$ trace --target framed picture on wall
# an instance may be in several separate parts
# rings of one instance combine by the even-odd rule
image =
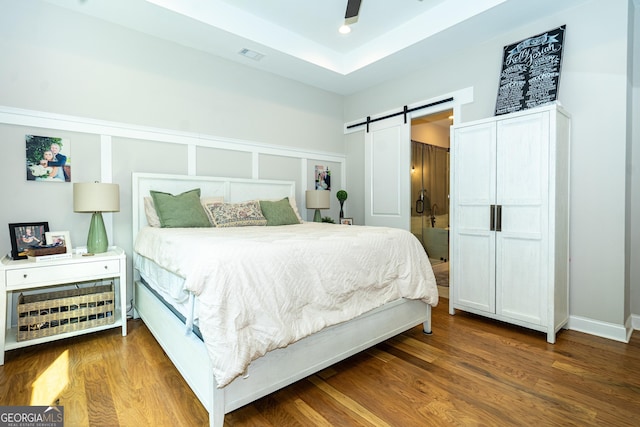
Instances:
[[[315,165],[315,190],[331,190],[331,173],[328,166]]]
[[[27,259],[26,250],[33,247],[44,246],[46,243],[46,234],[49,230],[48,222],[30,222],[28,223],[15,223],[9,224],[9,229],[12,249],[11,256],[14,259]]]
[[[69,140],[63,138],[47,136],[25,135],[26,153],[26,175],[27,181],[58,182],[71,182],[71,162],[70,151],[71,145]]]

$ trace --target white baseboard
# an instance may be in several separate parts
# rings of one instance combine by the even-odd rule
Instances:
[[[632,321],[632,328],[635,330],[640,330],[640,315],[633,315],[632,313],[631,317]]]
[[[624,325],[610,323],[578,316],[570,316],[568,324],[568,329],[586,333],[604,338],[618,341],[628,343],[634,329],[640,329],[640,316],[632,315],[627,320]]]

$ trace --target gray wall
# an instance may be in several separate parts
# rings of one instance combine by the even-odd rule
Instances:
[[[632,48],[632,52],[634,52],[633,63],[633,90],[632,107],[629,113],[631,117],[633,141],[632,142],[632,156],[628,161],[631,165],[631,229],[629,234],[631,245],[631,266],[630,277],[631,285],[630,289],[631,311],[634,315],[640,314],[640,221],[638,213],[640,209],[640,172],[639,166],[640,164],[640,150],[638,140],[640,137],[640,120],[636,120],[640,115],[640,53],[636,53],[640,51],[640,2],[636,0],[636,8],[634,18],[634,42]]]
[[[633,12],[630,0],[617,0],[606,2],[593,0],[571,10],[553,15],[479,45],[470,43],[468,50],[455,52],[421,71],[388,82],[372,89],[347,97],[345,101],[345,121],[349,122],[470,86],[474,88],[474,103],[463,106],[462,120],[467,121],[493,116],[495,105],[503,46],[566,24],[567,29],[560,85],[559,100],[572,115],[571,196],[571,274],[570,309],[575,324],[579,327],[581,317],[595,321],[590,326],[608,328],[623,325],[630,320],[630,313],[640,313],[640,277],[636,268],[631,276],[630,259],[638,263],[638,235],[630,233],[640,225],[637,197],[630,198],[639,193],[637,168],[626,170],[631,163],[631,146],[640,150],[639,133],[631,134],[632,117],[628,102],[631,98],[632,79],[629,52],[631,51]],[[363,172],[354,170],[358,164],[353,156],[361,156],[358,147],[348,147],[349,173],[357,176]],[[362,144],[363,139],[349,134],[348,144]],[[625,236],[633,236],[628,246]]]
[[[51,230],[70,230],[73,246],[85,246],[90,215],[72,212],[72,184],[25,181],[25,134],[65,137],[71,142],[72,178],[74,182],[96,181],[108,175],[121,187],[121,212],[105,215],[106,222],[112,221],[112,243],[121,246],[131,255],[131,172],[187,173],[190,169],[188,144],[174,142],[184,139],[196,140],[194,173],[208,175],[295,180],[298,194],[302,196],[306,185],[313,189],[313,169],[316,164],[331,167],[334,190],[344,187],[343,100],[341,96],[237,64],[65,10],[41,1],[20,2],[0,0],[0,106],[8,110],[45,112],[45,118],[22,118],[21,122],[34,124],[17,126],[0,117],[0,138],[5,166],[0,171],[2,206],[0,210],[0,248],[4,255],[10,251],[8,223],[48,220]],[[141,130],[160,131],[160,140],[138,136],[130,129],[115,135],[110,127],[119,124]],[[332,197],[332,208],[322,214],[337,219],[340,204]],[[99,129],[103,124],[108,138],[106,157]],[[297,197],[298,206],[303,217],[310,213],[304,207],[304,197]],[[78,131],[62,130],[67,124]]]
[[[171,129],[302,148],[316,147],[329,152],[343,152],[341,127],[337,125],[342,122],[342,97],[193,50],[65,10],[38,0],[23,2],[0,0],[0,50],[3,56],[0,77],[2,88],[1,105]],[[315,132],[307,132],[310,125]]]

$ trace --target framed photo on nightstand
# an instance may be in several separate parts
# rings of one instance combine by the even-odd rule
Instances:
[[[353,225],[353,218],[342,218],[340,223],[344,225]]]
[[[46,241],[47,245],[60,246],[66,246],[66,254],[72,253],[72,247],[71,242],[70,235],[69,231],[54,231],[45,233]]]
[[[28,223],[13,223],[9,224],[12,251],[11,252],[11,257],[15,260],[28,258],[25,251],[30,248],[45,245],[46,239],[45,233],[49,231],[48,222],[32,222]]]

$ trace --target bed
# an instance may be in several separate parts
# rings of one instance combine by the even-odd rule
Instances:
[[[278,201],[287,197],[295,211],[295,182],[286,181],[134,173],[132,179],[132,201],[134,248],[134,315],[141,318],[209,413],[211,426],[223,426],[225,414],[422,323],[424,333],[431,333],[431,309],[438,301],[435,279],[426,255],[415,237],[406,231],[386,228],[308,223],[270,227],[266,226],[191,228],[169,228],[150,227],[145,205],[152,191],[176,195],[198,188],[200,198],[230,205],[251,200]],[[403,254],[391,268],[348,270],[355,262],[381,262],[390,252]],[[260,289],[244,290],[253,281],[260,281]],[[322,292],[317,296],[311,297],[312,290]],[[249,302],[240,307],[235,300]]]

